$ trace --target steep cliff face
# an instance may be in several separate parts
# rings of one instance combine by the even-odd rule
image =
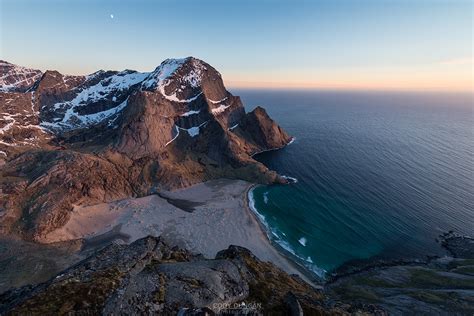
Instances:
[[[242,128],[246,133],[248,138],[256,145],[257,149],[264,150],[268,150],[282,147],[289,143],[291,139],[268,115],[262,107],[258,107],[248,114],[242,122]]]
[[[166,60],[152,72],[144,73],[128,70],[118,72],[100,71],[88,76],[66,76],[54,71],[48,71],[38,76],[31,74],[27,93],[9,86],[10,92],[0,93],[0,156],[2,165],[0,187],[0,226],[3,233],[16,231],[29,238],[35,239],[64,224],[73,205],[93,204],[134,195],[141,196],[159,188],[174,189],[217,178],[237,178],[260,183],[286,183],[285,179],[253,159],[251,155],[260,151],[281,148],[290,142],[291,138],[260,107],[247,114],[241,100],[226,90],[220,73],[208,64],[198,59],[190,58]],[[10,67],[8,71],[17,72],[19,68]]]

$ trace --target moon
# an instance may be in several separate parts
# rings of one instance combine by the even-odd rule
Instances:
[[[110,18],[113,19],[114,19],[114,15],[112,14],[110,14]]]

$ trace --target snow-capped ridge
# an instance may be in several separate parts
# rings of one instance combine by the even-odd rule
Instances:
[[[16,65],[2,60],[0,62],[0,92],[10,92],[23,91],[27,89],[40,79],[43,73],[39,70]]]
[[[161,63],[158,67],[156,67],[154,71],[150,73],[148,77],[142,82],[142,86],[146,89],[151,89],[157,87],[160,83],[163,84],[163,81],[167,80],[186,60],[186,58],[181,59],[167,59]]]
[[[27,74],[32,70],[33,76],[24,80],[28,80],[28,86],[21,92],[32,92],[32,102],[41,96],[41,91],[55,91],[57,98],[54,102],[39,104],[41,110],[49,113],[38,123],[39,127],[52,132],[61,132],[95,125],[114,117],[126,107],[128,98],[133,91],[154,91],[159,93],[167,100],[181,104],[191,103],[199,99],[206,100],[211,106],[208,111],[213,115],[220,115],[231,106],[226,102],[230,97],[222,92],[214,94],[216,100],[205,95],[202,84],[204,78],[209,81],[220,80],[220,74],[213,68],[203,61],[193,57],[171,58],[165,60],[151,72],[138,72],[133,70],[109,71],[102,69],[88,75],[80,76],[72,76],[64,75],[54,70],[41,71],[14,65],[5,61],[0,61],[0,69],[6,67],[10,73],[19,73],[14,84],[2,85],[2,80],[7,75],[0,76],[0,91],[10,91],[11,88],[16,89],[23,73]],[[185,117],[198,114],[203,110],[193,106],[179,116]],[[12,121],[6,118],[6,129],[9,129]],[[191,136],[195,135],[196,130],[189,130]],[[61,96],[62,91],[68,92]]]
[[[95,79],[97,77],[105,73],[106,73],[106,71],[102,69],[101,69],[97,71],[85,76],[87,82],[87,80],[90,80]]]
[[[179,97],[180,94],[183,95],[185,89],[189,89],[193,91],[200,90],[204,73],[208,68],[202,61],[193,57],[185,57],[187,58],[175,59],[167,59],[160,64],[142,83],[142,89],[159,91],[166,99],[173,102],[188,103],[197,99],[202,93],[202,91],[198,92],[190,97]],[[168,91],[172,83],[174,83],[172,92]],[[175,75],[179,72],[179,75]]]
[[[113,114],[122,110],[126,105],[125,101],[113,107],[93,114],[79,114],[77,108],[100,102],[118,102],[116,96],[123,91],[128,91],[131,87],[141,83],[148,75],[148,73],[143,73],[127,70],[125,70],[104,78],[95,84],[84,88],[71,100],[54,104],[53,108],[56,110],[65,110],[64,115],[60,119],[53,122],[43,122],[42,126],[52,129],[67,129],[83,127],[98,123],[102,120],[106,119]]]

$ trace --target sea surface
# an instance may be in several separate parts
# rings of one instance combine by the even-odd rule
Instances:
[[[424,258],[429,255],[446,255],[436,239],[441,233],[452,230],[462,234],[474,235],[474,128],[473,95],[465,94],[373,92],[351,92],[259,90],[232,90],[234,94],[241,96],[248,111],[260,104],[289,134],[295,137],[295,141],[283,149],[259,154],[254,157],[281,174],[297,178],[297,184],[260,186],[249,193],[250,203],[268,229],[269,237],[296,261],[320,275],[333,271],[342,265],[379,259],[401,259]]]

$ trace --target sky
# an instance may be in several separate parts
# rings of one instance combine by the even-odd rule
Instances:
[[[352,0],[285,0],[178,0],[0,0],[0,59],[24,66],[45,70],[54,69],[67,74],[89,74],[99,69],[151,71],[165,59],[192,56],[202,59],[220,71],[228,87],[242,87],[390,90],[426,90],[473,91],[473,0],[467,0]]]

